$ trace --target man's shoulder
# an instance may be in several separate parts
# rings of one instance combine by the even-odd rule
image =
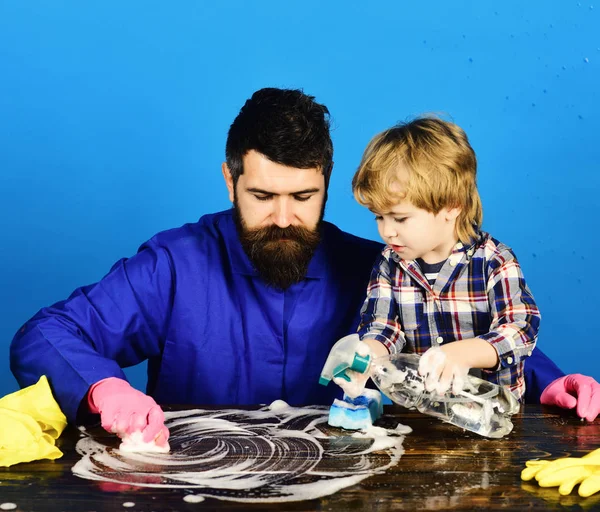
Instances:
[[[195,222],[187,223],[181,226],[165,230],[156,234],[148,241],[144,245],[148,244],[157,245],[161,247],[168,248],[180,245],[186,245],[192,242],[196,243],[200,241],[208,242],[217,240],[221,238],[224,232],[231,230],[234,226],[231,209],[225,211],[203,215],[200,219]]]
[[[343,256],[351,258],[363,257],[372,263],[381,252],[384,246],[382,243],[357,236],[342,230],[334,224],[325,221],[323,224],[323,239],[328,246]]]

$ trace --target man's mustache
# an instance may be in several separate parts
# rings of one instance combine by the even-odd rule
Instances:
[[[276,225],[272,225],[261,228],[248,229],[245,235],[249,241],[266,243],[284,240],[291,240],[301,242],[311,240],[314,238],[318,238],[318,233],[302,226],[290,226],[283,228]]]

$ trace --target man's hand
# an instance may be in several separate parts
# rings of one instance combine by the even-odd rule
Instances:
[[[91,386],[88,395],[88,404],[91,412],[100,414],[102,427],[112,433],[116,433],[121,439],[135,432],[142,432],[144,442],[149,443],[153,441],[159,446],[166,446],[170,431],[164,425],[165,418],[162,410],[151,397],[131,387],[129,383],[122,379],[112,377],[102,380]]]
[[[548,385],[544,390],[540,398],[540,404],[553,405],[566,409],[572,409],[576,407],[576,411],[578,416],[585,419],[590,422],[595,420],[600,413],[600,385],[596,380],[591,377],[580,374],[570,374],[555,380]]]

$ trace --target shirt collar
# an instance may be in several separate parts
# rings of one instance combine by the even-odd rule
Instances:
[[[473,226],[475,230],[475,235],[470,239],[468,243],[463,246],[461,250],[466,253],[467,259],[469,259],[472,257],[478,246],[480,246],[488,235],[482,230],[474,224]]]
[[[255,277],[259,277],[259,274],[250,261],[241,244],[233,216],[233,208],[226,212],[230,214],[225,217],[225,224],[223,230],[226,248],[233,273]],[[317,279],[323,278],[326,274],[327,260],[327,251],[325,239],[326,227],[323,222],[322,238],[321,242],[318,246],[308,266],[306,278]]]

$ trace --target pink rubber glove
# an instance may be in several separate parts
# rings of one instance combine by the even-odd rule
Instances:
[[[165,446],[169,437],[169,432],[164,423],[164,413],[159,405],[150,397],[134,388],[126,381],[122,379],[112,377],[100,381],[92,385],[88,393],[88,404],[91,412],[100,414],[102,427],[109,432],[114,433],[123,438],[137,431],[142,432],[144,442],[154,442],[159,446]]]
[[[548,385],[544,390],[540,398],[540,403],[547,405],[555,405],[562,408],[571,409],[577,407],[576,411],[578,416],[589,421],[594,421],[600,412],[600,385],[596,380],[591,377],[580,374],[570,374],[555,380]]]

